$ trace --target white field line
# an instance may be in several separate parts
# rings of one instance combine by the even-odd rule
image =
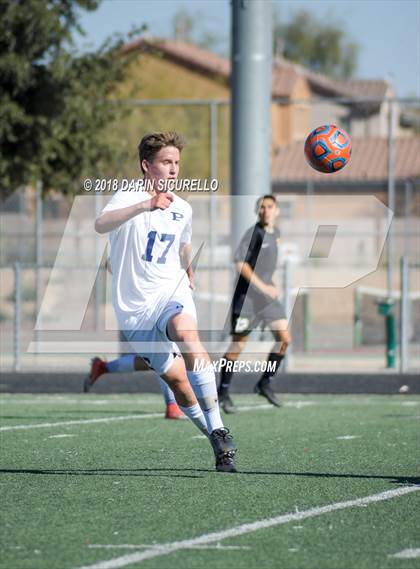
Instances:
[[[392,558],[407,559],[419,558],[420,556],[420,548],[417,548],[413,549],[408,549],[402,550],[402,551],[395,554],[389,555],[387,556]]]
[[[172,542],[157,544],[146,550],[125,555],[111,559],[80,567],[77,569],[117,569],[134,564],[139,564],[148,559],[162,556],[201,545],[205,545],[246,534],[288,523],[292,521],[298,521],[348,508],[363,506],[373,503],[379,502],[408,494],[420,490],[420,486],[406,486],[376,494],[343,502],[334,503],[300,512],[296,512],[260,520],[200,536],[195,538]]]
[[[0,404],[5,406],[10,404],[41,405],[54,404],[58,403],[62,404],[93,405],[134,404],[142,403],[147,406],[162,402],[162,397],[160,393],[144,393],[138,392],[130,394],[126,393],[113,393],[105,394],[97,392],[91,392],[87,394],[81,393],[52,394],[42,393],[0,393]]]
[[[74,437],[77,435],[71,434],[58,434],[56,435],[52,435],[48,437],[48,439],[57,438],[63,438]]]
[[[274,409],[273,405],[269,404],[263,404],[259,405],[241,406],[237,407],[238,412],[246,412],[254,410],[263,410]]]
[[[161,397],[157,395],[153,397],[149,394],[139,394],[133,395],[130,399],[124,398],[114,394],[110,394],[103,399],[97,399],[95,395],[84,396],[78,399],[65,396],[41,394],[34,394],[30,399],[22,397],[22,394],[15,394],[5,393],[0,395],[0,406],[4,406],[12,404],[21,405],[45,405],[58,403],[68,405],[73,404],[90,406],[95,405],[102,406],[117,404],[134,406],[138,404],[142,406],[147,406],[154,405],[161,402]],[[301,407],[310,405],[325,406],[331,407],[332,405],[337,406],[357,405],[380,406],[420,406],[420,400],[406,400],[402,401],[402,396],[394,395],[395,399],[383,399],[384,396],[371,395],[377,399],[368,401],[365,396],[353,397],[337,395],[338,396],[321,396],[322,399],[317,400],[311,399],[306,400],[286,401],[282,405],[286,407]]]
[[[90,549],[113,549],[136,550],[154,548],[159,548],[159,545],[149,544],[141,544],[137,545],[133,544],[91,544],[87,547]],[[252,548],[249,546],[225,546],[219,543],[215,545],[199,545],[191,546],[190,550],[191,549],[197,549],[236,550],[249,550]]]
[[[115,422],[118,421],[133,420],[146,419],[163,418],[163,413],[159,413],[150,413],[142,415],[129,415],[121,416],[79,420],[74,420],[55,422],[15,425],[0,427],[0,432],[15,430],[24,430],[40,428],[47,428],[78,425]],[[256,405],[254,406],[245,406],[240,408],[240,411],[248,411],[273,409],[273,405]]]
[[[82,420],[73,420],[48,423],[26,424],[0,427],[0,432],[15,430],[23,430],[41,428],[47,428],[78,425],[115,422],[120,421],[131,420],[160,418],[164,415],[161,413],[149,413],[151,414],[137,415],[130,415],[90,419]]]

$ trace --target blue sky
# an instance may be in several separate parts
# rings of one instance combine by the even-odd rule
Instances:
[[[360,45],[359,62],[356,76],[360,78],[387,78],[393,83],[399,96],[420,96],[420,0],[300,0],[284,1],[272,0],[283,21],[288,21],[294,12],[302,8],[312,11],[320,18],[341,24],[347,32],[349,38]],[[80,22],[87,34],[85,38],[78,38],[76,43],[79,47],[86,45],[97,46],[108,36],[116,32],[126,33],[134,27],[147,24],[150,35],[162,37],[173,37],[173,16],[181,9],[186,9],[200,21],[199,29],[216,34],[226,42],[220,46],[228,52],[230,28],[230,0],[105,0],[94,13],[82,12]]]

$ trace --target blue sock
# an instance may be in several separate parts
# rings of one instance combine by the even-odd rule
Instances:
[[[106,367],[109,373],[125,372],[134,372],[134,363],[136,356],[135,354],[126,354],[116,359],[106,363]]]
[[[172,391],[167,384],[163,379],[159,377],[159,382],[160,388],[164,397],[166,405],[173,403],[176,403],[175,397]]]

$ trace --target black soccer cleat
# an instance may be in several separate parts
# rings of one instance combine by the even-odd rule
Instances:
[[[235,451],[229,451],[216,459],[216,469],[218,472],[237,473],[235,462]]]
[[[232,436],[229,434],[229,430],[225,428],[215,429],[210,435],[209,439],[213,448],[216,461],[216,470],[222,472],[237,473],[235,462],[235,454],[237,449]]]
[[[281,407],[282,405],[280,401],[275,393],[272,388],[269,382],[261,380],[254,386],[254,392],[259,395],[266,398],[273,406],[277,407]]]
[[[223,411],[228,414],[232,414],[237,412],[237,408],[235,406],[228,392],[226,391],[221,390],[219,393],[218,400],[219,398],[219,404]]]

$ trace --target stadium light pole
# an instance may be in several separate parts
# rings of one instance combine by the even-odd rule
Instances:
[[[231,185],[232,205],[231,210],[232,244],[236,246],[243,232],[255,222],[254,200],[251,196],[271,193],[271,170],[270,166],[271,144],[270,114],[272,79],[272,2],[268,0],[232,0],[232,38],[231,61]],[[249,196],[240,198],[236,196]]]

